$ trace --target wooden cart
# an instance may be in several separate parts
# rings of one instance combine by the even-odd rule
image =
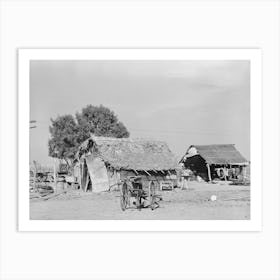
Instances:
[[[120,201],[121,209],[124,211],[131,206],[131,198],[134,198],[135,201],[133,203],[139,211],[142,208],[149,208],[153,210],[159,207],[159,201],[162,200],[161,196],[156,193],[156,182],[152,180],[149,181],[148,188],[145,188],[142,180],[144,179],[140,176],[133,176],[129,177],[121,183],[120,192]]]

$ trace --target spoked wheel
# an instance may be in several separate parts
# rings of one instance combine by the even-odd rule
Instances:
[[[153,210],[157,208],[156,195],[156,187],[154,182],[152,182],[154,181],[150,182],[149,187],[149,201],[151,210]]]
[[[121,208],[124,212],[128,204],[129,197],[128,190],[128,186],[126,182],[125,181],[121,187],[121,191],[120,202]]]

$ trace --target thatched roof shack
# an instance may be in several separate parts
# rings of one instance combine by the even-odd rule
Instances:
[[[154,177],[160,176],[162,179],[176,173],[175,171],[178,166],[175,156],[172,153],[165,142],[145,139],[119,138],[115,138],[91,136],[80,147],[78,153],[78,157],[83,166],[82,168],[88,170],[93,190],[95,188],[108,189],[113,184],[127,176],[139,174]],[[101,188],[96,181],[99,174],[103,179]],[[85,185],[87,180],[86,179],[80,183],[83,189],[88,189]],[[80,177],[86,177],[86,172],[82,171],[83,175]]]
[[[190,146],[190,147],[187,154],[191,156],[198,154],[209,164],[224,165],[247,165],[248,162],[235,147],[233,144],[220,144],[218,145],[200,145]],[[195,150],[191,151],[192,148],[195,148]]]
[[[249,161],[237,150],[234,144],[217,144],[213,145],[191,145],[188,149],[186,153],[180,162],[184,163],[185,167],[190,169],[204,178],[206,172],[209,181],[216,176],[225,178],[229,177],[225,173],[229,170],[236,173],[239,168],[241,174],[245,170],[244,167],[249,165]],[[221,172],[223,176],[219,176],[219,172]]]

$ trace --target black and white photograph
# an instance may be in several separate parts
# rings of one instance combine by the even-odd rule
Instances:
[[[280,148],[280,97],[279,93],[280,47],[280,2],[276,0],[227,0],[133,1],[65,0],[61,1],[1,0],[0,5],[0,163],[0,279],[11,280],[112,280],[150,279],[159,280],[265,280],[279,280],[280,248],[279,188]]]
[[[245,60],[30,60],[30,105],[29,150],[30,170],[29,187],[31,220],[250,220],[250,60]]]

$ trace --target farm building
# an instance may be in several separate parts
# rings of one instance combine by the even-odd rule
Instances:
[[[169,149],[165,142],[141,139],[100,137],[92,136],[81,145],[78,151],[78,158],[80,170],[80,186],[83,191],[92,191],[97,192],[109,190],[117,187],[120,180],[124,180],[129,176],[143,176],[143,184],[147,184],[151,179],[158,183],[160,187],[166,183],[175,184],[177,163],[175,157]]]
[[[249,163],[241,154],[235,147],[233,144],[222,144],[218,145],[194,145],[190,146],[183,158],[181,159],[180,163],[183,163],[185,168],[191,170],[195,175],[199,176],[206,181],[211,181],[214,179],[230,180],[246,178],[246,168],[248,167]]]

